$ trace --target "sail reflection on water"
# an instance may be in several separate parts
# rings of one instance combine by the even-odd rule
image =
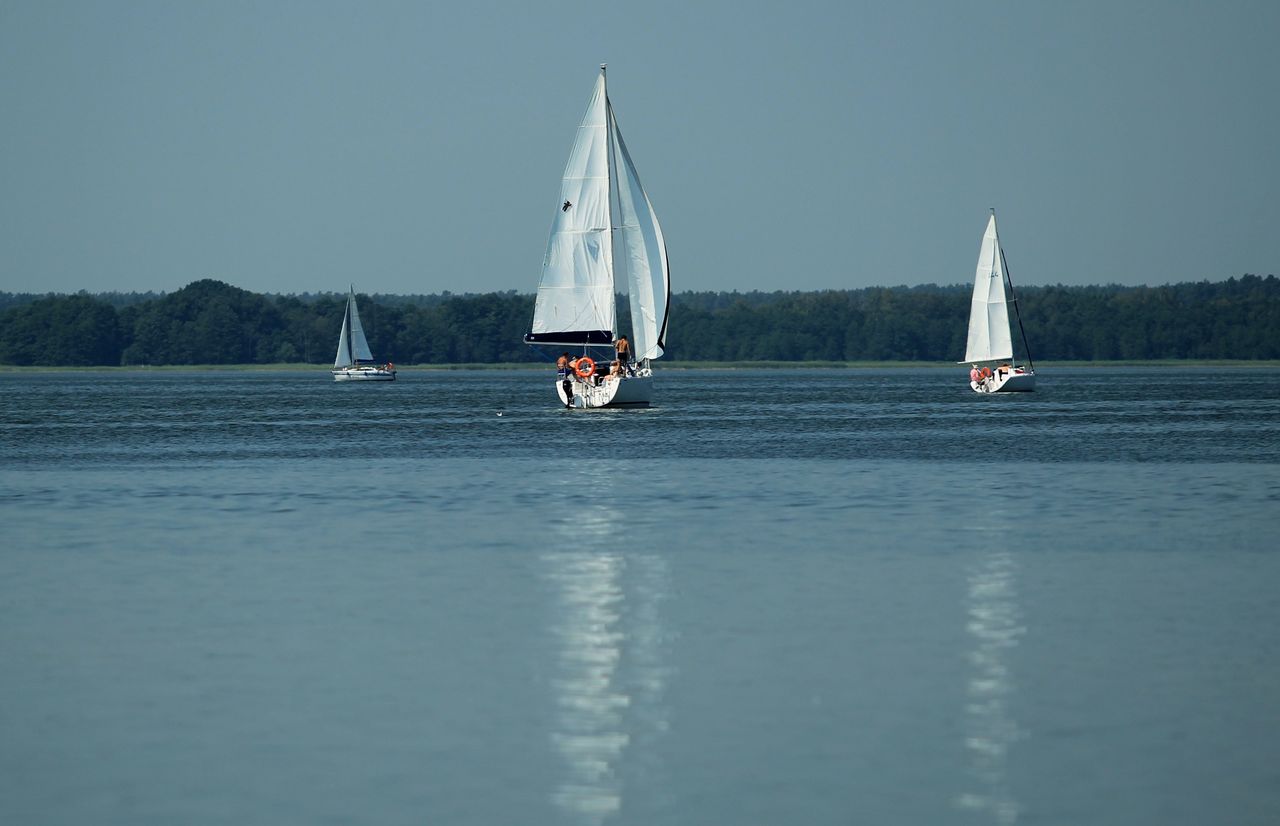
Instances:
[[[632,555],[606,549],[617,544],[617,527],[622,514],[607,504],[594,504],[579,509],[563,532],[561,547],[582,548],[544,554],[543,560],[556,597],[552,633],[558,655],[553,682],[555,710],[552,743],[563,763],[563,778],[552,794],[553,804],[576,822],[602,823],[622,808],[624,781],[627,777],[654,779],[656,760],[651,747],[668,725],[663,704],[668,676],[663,660],[663,633],[659,608],[667,590],[666,562],[655,555]]]
[[[965,750],[968,757],[970,789],[959,797],[957,804],[960,808],[989,814],[995,823],[1005,826],[1018,822],[1019,807],[1010,790],[1008,777],[1009,751],[1021,735],[1009,707],[1017,688],[1008,662],[1024,631],[1018,601],[1015,560],[1011,552],[1003,551],[983,555],[968,578],[967,629],[972,643],[965,718]]]

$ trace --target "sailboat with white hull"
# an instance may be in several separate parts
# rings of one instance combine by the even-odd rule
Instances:
[[[606,88],[606,68],[603,64],[581,122],[564,173],[540,278],[530,332],[523,337],[526,344],[564,347],[581,354],[573,369],[563,369],[555,384],[562,405],[578,408],[648,406],[652,401],[653,380],[652,361],[664,355],[670,297],[669,269],[664,236],[622,136]],[[619,370],[608,369],[621,335],[616,336],[615,273],[619,264],[625,275],[632,320],[628,362]]]
[[[985,393],[1034,391],[1035,374],[1006,261],[998,237],[995,213],[993,208],[982,242],[976,270],[964,363],[970,363],[970,386],[976,392]],[[1015,363],[1008,308],[1011,303],[1014,309],[1027,358],[1025,366]]]
[[[351,286],[345,310],[334,366],[331,372],[335,381],[395,381],[396,371],[391,363],[380,365],[375,364],[360,321],[353,285]]]

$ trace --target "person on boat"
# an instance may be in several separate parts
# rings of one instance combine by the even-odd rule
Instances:
[[[976,364],[971,365],[970,377],[972,382],[976,384],[981,383],[983,377],[981,371]]]
[[[622,378],[625,374],[625,369],[621,361],[615,359],[611,364],[609,375],[610,378]]]
[[[573,405],[574,397],[573,386],[575,378],[574,373],[577,367],[577,359],[569,360],[569,353],[564,353],[558,361],[558,366],[562,361],[565,367],[559,371],[562,387],[566,401],[566,408],[571,408]]]
[[[557,360],[557,371],[566,400],[566,408],[572,408],[574,397],[573,386],[575,379],[575,372],[578,366],[578,359],[570,357],[569,352],[563,352]]]
[[[617,355],[617,362],[621,364],[624,372],[629,372],[630,345],[626,335],[621,335],[615,343],[615,347]]]

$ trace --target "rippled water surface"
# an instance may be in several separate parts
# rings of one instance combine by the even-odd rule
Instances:
[[[638,411],[561,411],[549,377],[534,372],[402,372],[396,384],[339,385],[320,372],[0,373],[0,823],[391,824],[1280,823],[1280,630],[1280,369],[1043,369],[1036,394],[989,398],[971,393],[958,369],[660,372],[655,408]]]

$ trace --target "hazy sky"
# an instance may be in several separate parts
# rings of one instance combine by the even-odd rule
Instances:
[[[257,292],[339,291],[352,281],[363,293],[534,291],[570,144],[601,62],[609,63],[610,94],[629,147],[665,230],[675,290],[813,289],[969,281],[989,208],[995,206],[1014,284],[1153,284],[1280,272],[1280,2],[768,2],[547,2],[108,1],[0,0],[0,291],[171,291],[208,276]]]

